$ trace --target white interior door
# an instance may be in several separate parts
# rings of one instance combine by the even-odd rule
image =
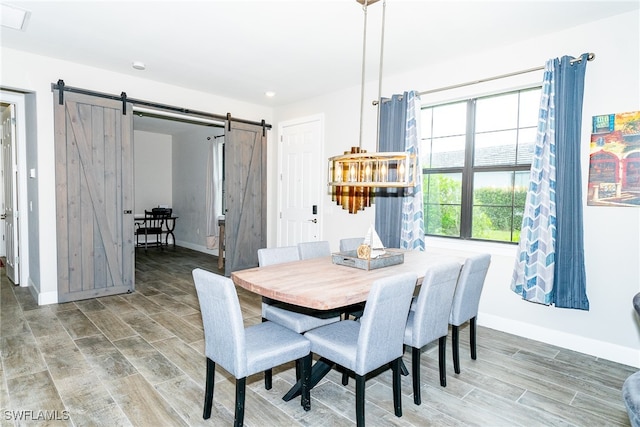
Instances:
[[[323,123],[322,116],[315,116],[282,123],[279,126],[280,144],[279,148],[280,156],[280,209],[278,225],[278,246],[285,246],[293,245],[305,241],[314,241],[322,239],[320,233],[321,229],[320,218],[323,183],[322,167],[323,163],[322,153],[323,149]]]
[[[3,177],[3,191],[4,195],[3,199],[4,233],[4,239],[6,258],[6,270],[7,278],[15,284],[19,284],[18,255],[18,224],[15,210],[17,207],[17,165],[15,141],[16,137],[15,124],[16,126],[14,105],[9,103],[9,106],[2,109],[2,145]]]

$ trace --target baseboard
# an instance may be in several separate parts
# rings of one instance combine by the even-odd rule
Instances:
[[[478,325],[534,340],[590,355],[630,366],[640,368],[640,358],[638,349],[631,348],[575,335],[551,329],[540,327],[527,323],[512,320],[493,315],[483,313],[479,313],[477,323]]]
[[[42,305],[55,304],[58,302],[58,295],[57,291],[53,292],[46,292],[44,293],[39,291],[36,287],[34,282],[29,277],[27,287],[32,296],[33,296],[34,300],[38,302],[38,305]]]

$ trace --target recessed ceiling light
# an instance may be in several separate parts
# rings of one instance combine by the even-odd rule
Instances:
[[[266,91],[265,94],[265,96],[269,97],[273,97],[277,94],[273,91]]]
[[[135,61],[132,63],[132,67],[137,70],[145,70],[146,68],[145,64],[143,62],[139,61]]]
[[[26,29],[26,25],[31,12],[17,7],[15,6],[2,3],[0,6],[0,20],[1,25],[11,29],[22,30],[24,31]]]

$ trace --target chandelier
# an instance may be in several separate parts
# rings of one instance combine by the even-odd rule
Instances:
[[[363,5],[364,23],[360,123],[359,144],[343,154],[328,158],[328,184],[331,188],[332,200],[352,214],[372,205],[373,199],[373,189],[378,188],[402,188],[415,186],[417,163],[416,156],[405,152],[377,152],[368,153],[362,149],[362,136],[364,101],[367,22],[367,6],[379,0],[355,0]],[[376,151],[379,145],[380,125],[381,89],[383,57],[386,0],[383,0],[382,27],[380,49],[380,59],[377,102],[373,102],[377,107]]]

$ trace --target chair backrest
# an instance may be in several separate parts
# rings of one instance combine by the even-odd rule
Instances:
[[[419,348],[436,339],[448,335],[449,316],[456,287],[461,271],[461,264],[454,261],[434,266],[426,271],[415,305],[413,323],[411,341],[410,345]]]
[[[150,228],[161,228],[167,216],[163,212],[162,214],[152,211],[145,210],[145,227]]]
[[[156,216],[160,216],[166,218],[170,218],[172,214],[172,208],[165,208],[155,207],[157,208],[152,208],[152,214]]]
[[[296,261],[300,259],[297,246],[286,246],[284,247],[262,248],[257,250],[259,265],[260,267],[287,262]]]
[[[238,297],[232,279],[198,268],[193,270],[192,273],[199,301],[204,328],[205,342],[205,354],[208,358],[217,363],[237,378],[246,376],[247,367],[245,333]]]
[[[416,285],[417,277],[416,273],[404,273],[376,280],[373,284],[366,303],[363,315],[360,319],[360,329],[357,346],[357,353],[354,371],[359,375],[363,375],[403,355],[403,336],[412,297]]]
[[[328,241],[313,241],[311,242],[302,242],[298,244],[299,255],[301,260],[327,256],[331,255],[330,245]]]
[[[482,254],[468,258],[465,262],[461,272],[456,289],[452,306],[449,323],[453,325],[458,326],[472,318],[477,316],[479,303],[480,298],[491,259],[490,254]]]
[[[340,240],[340,252],[354,251],[363,243],[364,239],[364,237],[355,237],[351,238],[344,238]]]

